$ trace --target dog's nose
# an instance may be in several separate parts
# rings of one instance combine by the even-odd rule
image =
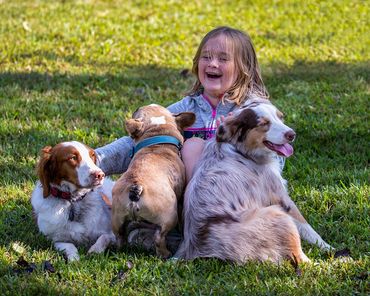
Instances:
[[[101,180],[102,180],[105,176],[104,172],[100,171],[96,171],[91,174],[92,175],[94,179]]]
[[[291,131],[287,131],[284,135],[284,136],[287,140],[291,142],[294,141],[296,134],[293,130],[289,130]]]

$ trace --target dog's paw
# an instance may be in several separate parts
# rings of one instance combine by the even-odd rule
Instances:
[[[87,253],[90,255],[90,254],[94,253],[99,254],[104,252],[105,250],[106,249],[102,246],[98,244],[93,244],[95,245],[91,246]]]
[[[78,254],[79,253],[71,253],[69,254],[65,254],[65,258],[67,262],[76,262],[80,260],[80,258]]]
[[[159,257],[166,260],[170,258],[172,254],[168,250],[164,250],[162,251],[158,251],[156,252]]]
[[[95,253],[99,254],[100,253],[104,252],[109,245],[115,245],[116,243],[116,238],[113,233],[109,233],[111,234],[102,234],[95,243],[96,244],[92,245],[88,251],[88,254]]]

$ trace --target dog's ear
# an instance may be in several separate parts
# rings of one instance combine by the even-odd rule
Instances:
[[[227,129],[226,129],[224,124],[222,124],[217,128],[216,135],[216,141],[219,142],[226,142],[226,140],[228,137],[228,133]]]
[[[173,115],[175,118],[176,123],[179,130],[182,131],[186,128],[191,126],[195,121],[196,117],[194,113],[192,112],[181,112],[183,113],[173,114]]]
[[[41,151],[41,155],[37,168],[37,174],[38,176],[43,189],[43,197],[46,198],[50,193],[50,185],[51,169],[50,165],[51,155],[52,146],[45,146]]]
[[[144,124],[141,118],[137,118],[139,119],[129,119],[125,122],[125,126],[127,131],[133,139],[138,138],[143,134],[143,128]]]
[[[236,135],[238,132],[238,141],[245,137],[248,131],[254,128],[258,125],[258,118],[255,112],[251,109],[245,109],[237,114],[229,117],[221,124],[217,130],[216,135],[216,142],[226,142]]]

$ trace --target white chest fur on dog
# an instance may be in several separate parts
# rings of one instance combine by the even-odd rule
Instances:
[[[85,245],[90,247],[89,252],[102,252],[110,244],[115,242],[115,238],[111,230],[111,212],[109,204],[112,198],[112,190],[114,182],[104,177],[104,173],[95,165],[96,160],[94,150],[78,142],[65,142],[52,147],[46,147],[42,150],[42,154],[38,168],[38,174],[40,179],[37,183],[31,198],[31,202],[39,230],[54,242],[56,249],[65,252],[69,260],[75,260],[79,258],[77,249],[75,245]]]

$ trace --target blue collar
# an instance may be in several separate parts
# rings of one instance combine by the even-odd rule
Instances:
[[[140,149],[154,145],[161,144],[170,144],[174,145],[180,150],[182,146],[180,141],[176,138],[171,136],[166,136],[162,135],[164,136],[156,136],[148,138],[145,139],[138,143],[132,148],[131,157],[132,158]]]

